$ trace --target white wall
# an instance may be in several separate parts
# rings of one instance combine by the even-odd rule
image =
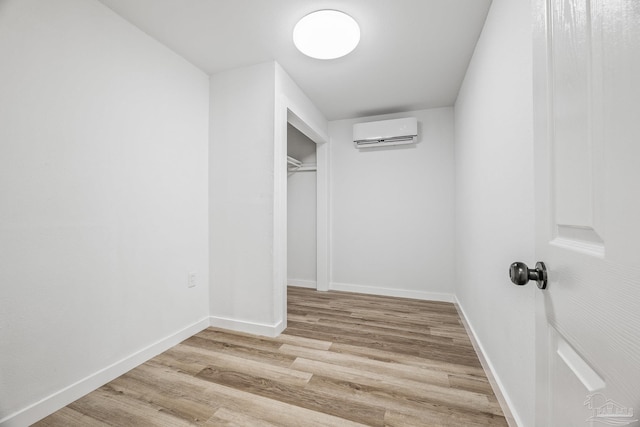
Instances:
[[[441,108],[352,120],[331,121],[329,125],[331,141],[331,192],[332,288],[336,289],[429,299],[451,300],[453,291],[454,239],[454,205],[453,108]],[[413,145],[356,150],[352,141],[352,127],[354,123],[409,116],[417,117],[419,125],[419,142]]]
[[[255,325],[267,330],[274,327],[276,319],[272,302],[273,282],[273,236],[274,210],[273,206],[275,69],[273,61],[248,67],[227,71],[211,76],[210,171],[210,272],[211,281],[210,308],[214,324],[225,327],[240,328]]]
[[[207,182],[208,76],[93,0],[5,0],[0,3],[0,274],[0,421],[4,425],[27,425],[107,381],[201,327],[208,314]],[[187,288],[187,272],[197,272],[197,287]]]
[[[297,286],[316,287],[317,250],[316,221],[317,212],[316,189],[316,171],[299,171],[288,175],[287,184],[287,198],[288,202],[287,223],[287,248],[288,284]],[[316,144],[294,127],[289,124],[287,134],[288,154],[304,163],[316,164]]]
[[[533,136],[532,125],[532,47],[530,2],[526,0],[494,0],[484,28],[455,106],[456,154],[456,239],[457,257],[456,296],[479,341],[521,427],[534,426],[534,298],[535,286],[518,287],[510,283],[507,273],[510,262],[521,260],[529,264],[535,263],[534,254]]]
[[[287,154],[305,163],[315,164],[317,158],[316,153],[316,144],[299,130],[289,123],[287,126]]]

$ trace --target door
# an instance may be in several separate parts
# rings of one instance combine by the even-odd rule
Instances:
[[[536,257],[547,264],[549,281],[547,289],[537,292],[536,301],[536,426],[639,425],[640,407],[640,0],[533,0],[534,26],[534,101],[536,185]]]

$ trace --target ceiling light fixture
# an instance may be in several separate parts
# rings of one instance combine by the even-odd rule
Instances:
[[[360,39],[360,29],[356,21],[350,16],[342,12],[334,10],[319,10],[304,16],[296,25],[293,32],[294,45],[305,55],[318,59],[335,59],[346,55],[355,49]]]

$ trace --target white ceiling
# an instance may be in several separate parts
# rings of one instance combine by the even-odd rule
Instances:
[[[99,0],[123,17],[209,74],[275,59],[282,66],[329,120],[367,116],[371,115],[453,105],[492,0]],[[325,61],[308,58],[296,50],[292,41],[292,30],[299,18],[318,9],[339,9],[354,17],[360,25],[362,37],[359,46],[350,54],[340,59]]]

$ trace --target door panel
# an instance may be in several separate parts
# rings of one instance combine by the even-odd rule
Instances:
[[[555,183],[555,210],[557,223],[567,227],[588,227],[592,229],[593,225],[592,170],[591,142],[589,123],[590,80],[589,75],[589,28],[585,4],[573,4],[567,1],[558,1],[553,4],[551,31],[554,37],[550,40],[553,87],[552,96],[554,142],[561,141],[553,144]]]
[[[536,252],[538,260],[545,261],[549,270],[549,286],[536,297],[537,426],[635,425],[640,406],[640,106],[640,3],[636,0],[534,0],[534,98],[536,194]]]
[[[601,93],[598,89],[599,61],[592,56],[596,35],[592,30],[589,2],[584,1],[553,1],[549,22],[550,27],[549,50],[550,75],[552,91],[550,108],[553,112],[550,123],[552,135],[553,186],[554,196],[556,245],[591,251],[595,255],[602,255],[604,250],[602,216],[603,195],[600,190],[602,178],[602,137],[600,132],[601,112]]]
[[[562,400],[556,399],[551,400],[551,417],[557,426],[583,426],[586,419],[584,403],[585,399],[593,389],[602,389],[602,380],[596,375],[593,379],[594,372],[588,365],[584,365],[580,356],[560,335],[554,328],[549,328],[549,338],[552,348],[558,357],[551,358],[549,375],[555,382],[563,385],[567,398]]]

